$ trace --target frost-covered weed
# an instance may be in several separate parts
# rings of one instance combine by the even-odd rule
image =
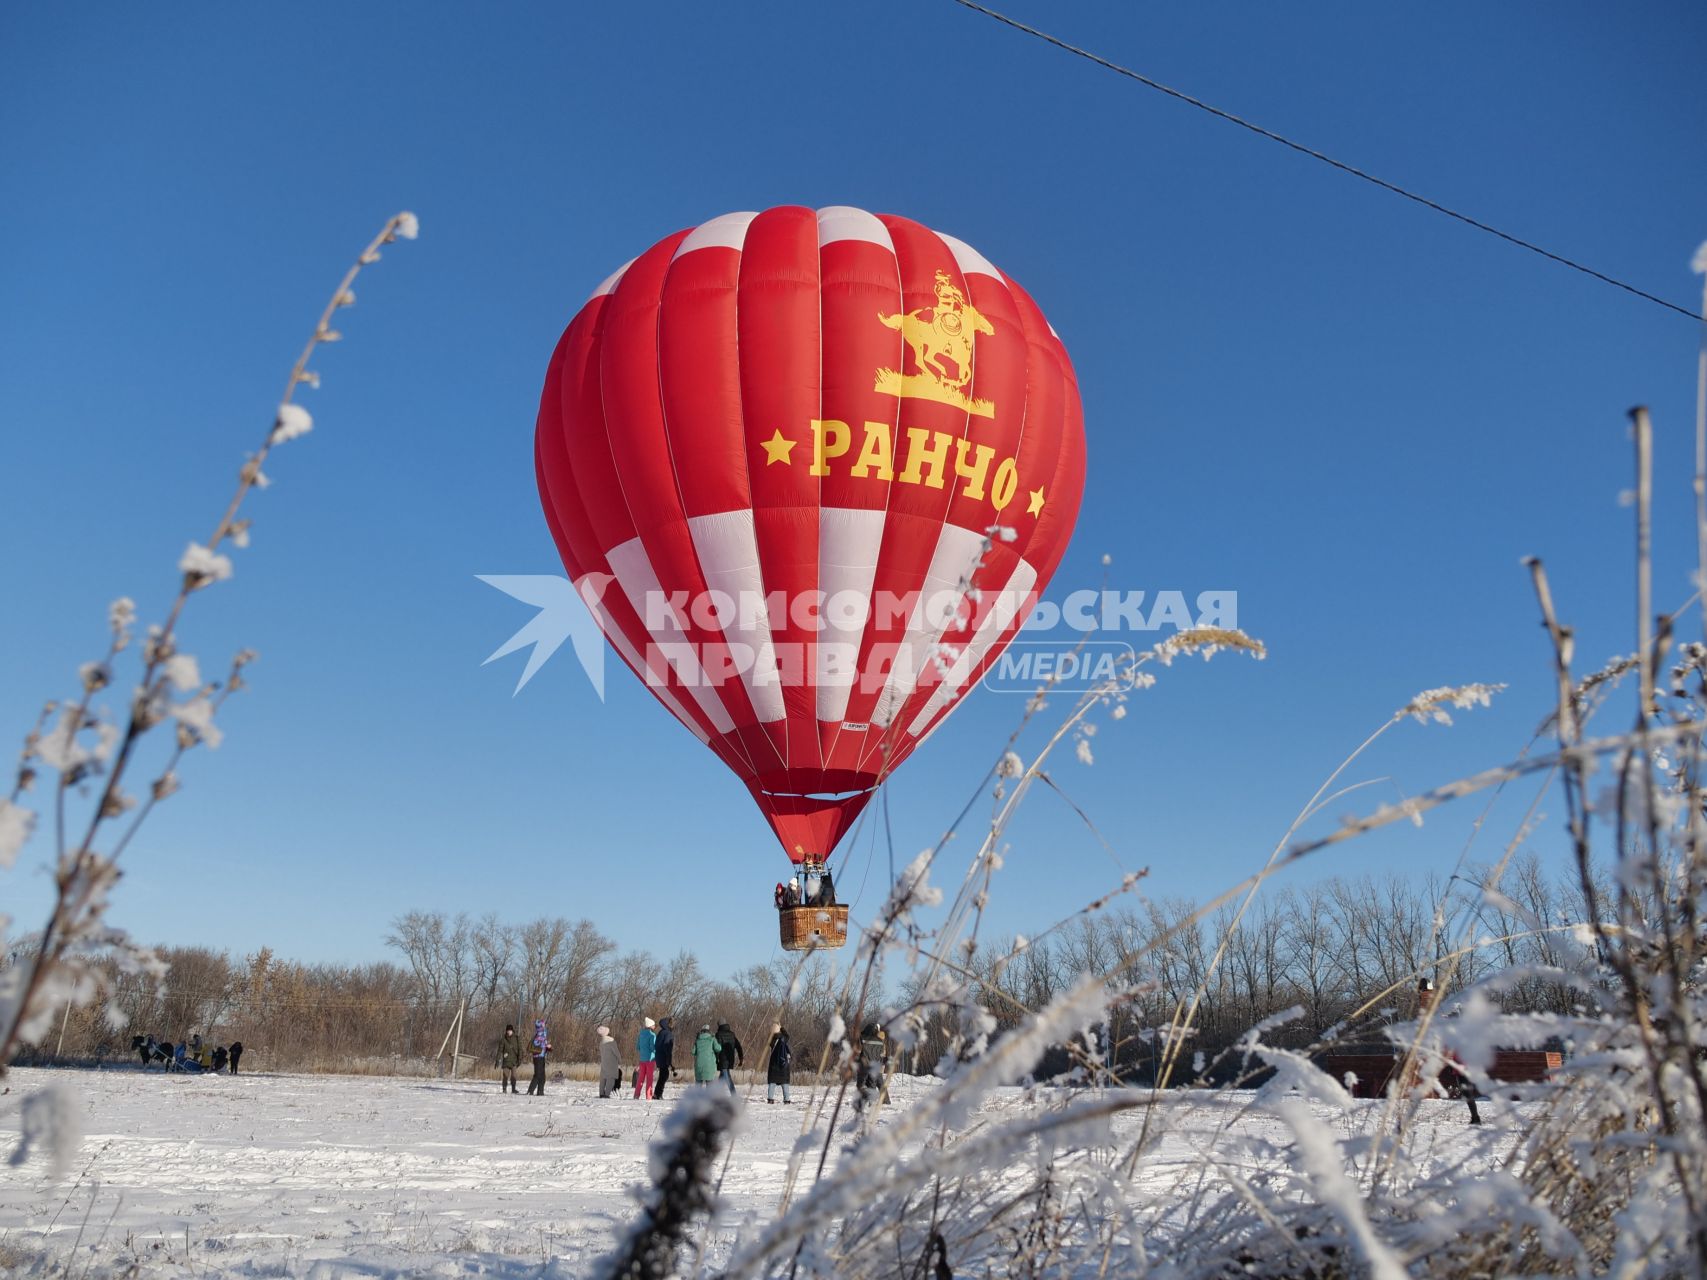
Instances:
[[[1380,735],[1406,721],[1450,725],[1448,710],[1486,706],[1501,684],[1432,688],[1406,702],[1327,779],[1255,877],[1204,906],[1166,915],[1133,946],[1105,952],[1072,989],[1039,1004],[1020,999],[1028,966],[1055,929],[991,948],[978,928],[1004,856],[1007,824],[1036,781],[1058,791],[1045,766],[1062,743],[1089,764],[1088,718],[1106,707],[1119,720],[1132,704],[1104,689],[1076,704],[1030,764],[1010,739],[986,778],[993,815],[939,926],[917,919],[948,838],[912,862],[866,936],[849,981],[845,1029],[880,1020],[896,1053],[937,1046],[940,1084],[902,1113],[837,1124],[861,1051],[850,1031],[824,1065],[844,1078],[806,1119],[779,1215],[744,1234],[720,1274],[730,1277],[1166,1276],[1173,1280],[1239,1276],[1700,1275],[1707,1271],[1707,812],[1702,763],[1707,645],[1689,644],[1666,666],[1675,618],[1639,628],[1639,651],[1579,680],[1540,565],[1530,565],[1553,649],[1559,701],[1539,730],[1557,745],[1345,821],[1326,836],[1301,840],[1300,828],[1346,791],[1340,777]],[[1495,866],[1475,872],[1465,860],[1424,921],[1428,945],[1393,978],[1312,1038],[1296,1038],[1302,1006],[1262,1016],[1218,1056],[1195,1046],[1203,998],[1234,954],[1256,890],[1269,878],[1315,851],[1533,776],[1541,784],[1528,814]],[[1540,802],[1562,791],[1580,916],[1528,908],[1546,897],[1502,878],[1534,874],[1514,853],[1537,835]],[[1437,1160],[1420,1117],[1460,1078],[1501,1100],[1499,1125],[1478,1132],[1471,1163]],[[1338,1038],[1367,1039],[1376,1026],[1394,1065],[1381,1103],[1357,1103],[1318,1059]],[[1223,1119],[1196,1140],[1199,1164],[1186,1170],[1156,1164],[1169,1126],[1219,1105]],[[1500,1083],[1495,1050],[1563,1049],[1566,1064],[1543,1083]],[[1629,673],[1641,677],[1634,730],[1590,739],[1585,728]],[[1165,666],[1180,653],[1262,649],[1239,636],[1179,636],[1139,659]],[[1020,1106],[994,1104],[992,1086],[1024,1080],[1049,1059],[1058,1087],[1033,1089]],[[1186,1071],[1247,1087],[1236,1094],[1160,1091]],[[905,965],[901,1001],[873,1012],[884,963]],[[1150,1055],[1142,1082],[1123,1080],[1117,1060],[1137,1047]],[[1261,1138],[1233,1137],[1238,1116],[1267,1117]],[[1208,957],[1202,969],[1179,971],[1174,948]],[[1136,873],[1081,918],[1136,890]],[[1635,504],[1645,527],[1649,484],[1641,475]],[[833,1143],[848,1144],[833,1168],[824,1157]],[[1026,719],[1048,706],[1041,690]]]
[[[715,1208],[716,1157],[736,1128],[740,1109],[732,1096],[719,1090],[689,1090],[662,1125],[664,1130],[650,1152],[649,1171],[653,1186],[642,1197],[642,1212],[614,1253],[598,1269],[599,1280],[665,1280],[677,1274],[677,1261],[690,1228]]]
[[[191,595],[233,576],[234,560],[220,548],[247,546],[250,521],[238,513],[252,490],[267,486],[261,467],[272,447],[307,433],[312,424],[308,412],[293,401],[300,387],[320,384],[307,362],[320,346],[341,336],[330,325],[335,312],[355,302],[350,286],[363,266],[378,259],[380,246],[419,233],[415,215],[404,213],[391,218],[347,272],[291,370],[279,408],[259,452],[249,456],[239,471],[237,487],[206,543],[191,541],[177,564],[178,589],[161,622],[149,627],[134,651],[137,606],[127,597],[114,601],[108,611],[109,640],[102,658],[80,664],[75,696],[48,703],[26,738],[9,794],[0,795],[0,868],[9,868],[44,827],[51,830],[55,902],[41,931],[11,943],[4,934],[13,922],[0,916],[0,949],[7,958],[0,972],[0,1078],[20,1047],[42,1043],[57,1013],[94,1001],[109,975],[161,971],[159,959],[102,923],[111,891],[119,877],[118,860],[154,807],[180,790],[179,767],[188,751],[218,747],[223,733],[215,721],[227,698],[243,687],[243,671],[256,655],[246,649],[233,658],[223,680],[204,682],[197,658],[179,649],[179,625]],[[38,1147],[48,1151],[55,1169],[63,1169],[76,1144],[70,1109],[58,1093],[47,1091],[21,1101],[21,1140],[11,1160],[19,1164]],[[138,667],[129,691],[116,705],[105,700],[110,690],[123,687],[115,671],[128,651]],[[141,797],[125,791],[126,776],[141,769],[153,773]],[[42,780],[43,769],[51,775],[39,811],[24,800]],[[171,734],[151,734],[169,721]]]

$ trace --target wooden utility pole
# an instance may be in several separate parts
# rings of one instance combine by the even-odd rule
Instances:
[[[466,997],[462,997],[458,1009],[435,1057],[435,1061],[442,1058],[454,1035],[455,1039],[455,1047],[452,1052],[451,1077],[455,1078],[457,1072],[460,1053],[460,1039],[466,1005]]]
[[[460,1051],[461,1037],[466,1008],[466,997],[464,997],[459,1007],[455,1023],[456,1037],[452,1061],[452,1078],[456,1077],[461,1056]]]

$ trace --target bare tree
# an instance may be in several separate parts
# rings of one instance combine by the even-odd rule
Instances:
[[[565,987],[570,945],[571,925],[561,918],[541,918],[522,926],[517,932],[517,967],[513,974],[513,993],[520,1007],[536,1017],[561,1008],[560,1000]]]
[[[1313,1042],[1348,1014],[1347,996],[1354,988],[1352,976],[1339,945],[1329,890],[1318,884],[1286,892],[1280,899],[1286,923],[1287,970],[1296,998],[1306,1011],[1301,1029]]]
[[[444,913],[413,911],[394,919],[385,942],[402,953],[415,979],[417,999],[426,1006],[437,1008],[446,1004],[456,992],[447,961],[448,935],[451,928]]]
[[[175,1040],[196,1032],[209,1032],[224,1020],[231,1008],[238,989],[236,977],[226,956],[203,947],[164,948],[159,953],[168,965],[159,1014],[164,1026],[177,1029]]]
[[[472,966],[471,991],[479,1011],[483,1013],[497,1009],[506,990],[511,986],[513,979],[512,968],[517,951],[517,942],[514,931],[500,923],[495,913],[488,913],[471,927],[469,935],[470,957]]]

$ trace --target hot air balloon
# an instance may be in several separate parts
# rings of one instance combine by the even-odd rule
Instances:
[[[602,282],[565,329],[548,368],[536,429],[536,470],[545,516],[570,578],[614,649],[664,707],[744,781],[790,860],[813,882],[882,781],[936,728],[1014,636],[1059,563],[1077,517],[1086,466],[1081,406],[1065,347],[1027,293],[969,245],[904,218],[844,207],[727,214],[665,238]],[[847,907],[780,902],[785,948],[842,945]]]

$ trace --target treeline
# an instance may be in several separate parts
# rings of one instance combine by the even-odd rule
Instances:
[[[518,925],[486,917],[415,911],[394,919],[386,941],[399,960],[357,964],[305,964],[281,958],[268,947],[240,957],[198,946],[158,947],[163,973],[125,972],[110,965],[104,992],[94,1003],[74,1008],[30,1058],[124,1059],[136,1034],[177,1042],[197,1033],[212,1044],[245,1043],[245,1065],[261,1070],[418,1071],[454,1051],[459,1010],[461,1051],[488,1065],[506,1022],[530,1036],[535,1017],[546,1019],[557,1063],[596,1060],[596,1027],[609,1024],[628,1062],[642,1017],[671,1017],[684,1041],[679,1067],[699,1026],[728,1021],[747,1047],[750,1063],[761,1061],[772,1023],[785,1004],[797,1063],[815,1062],[836,1003],[827,960],[814,956],[797,975],[792,959],[754,966],[723,982],[708,977],[690,952],[665,960],[643,951],[626,952],[586,920],[542,919]],[[27,943],[8,959],[28,962]]]
[[[684,1051],[700,1025],[729,1021],[757,1066],[774,1020],[790,1028],[797,1068],[816,1065],[834,1020],[856,1021],[828,958],[785,956],[716,981],[688,951],[667,959],[621,948],[586,920],[542,919],[523,924],[419,910],[394,919],[386,941],[397,961],[308,965],[279,958],[269,949],[238,957],[200,947],[163,947],[164,974],[111,971],[105,995],[56,1024],[43,1048],[71,1057],[126,1057],[133,1034],[176,1041],[198,1032],[213,1044],[242,1040],[256,1069],[421,1071],[438,1058],[460,1009],[462,1051],[487,1064],[506,1022],[528,1035],[536,1015],[547,1019],[558,1063],[595,1059],[597,1025],[610,1025],[627,1063],[642,1016],[673,1017]],[[1449,993],[1498,969],[1566,967],[1575,951],[1571,926],[1586,919],[1574,878],[1551,876],[1531,857],[1508,868],[1499,893],[1483,893],[1473,879],[1344,878],[1264,893],[1236,925],[1231,906],[1199,921],[1188,901],[1163,900],[1081,916],[1024,944],[1000,938],[954,957],[1000,1034],[1092,972],[1122,993],[1110,1024],[1097,1030],[1097,1057],[1129,1078],[1148,1079],[1178,1010],[1195,1002],[1188,1048],[1213,1059],[1257,1024],[1295,1007],[1300,1016],[1264,1035],[1269,1042],[1300,1048],[1329,1037],[1377,1036],[1383,1023],[1412,1016],[1417,975],[1439,976]],[[952,1046],[964,1020],[961,1011],[935,1005],[916,974],[904,979],[887,1012],[918,1007],[919,1044],[899,1061],[905,1069],[929,1071]],[[1576,989],[1525,976],[1511,982],[1501,998],[1509,1011],[1568,1012],[1582,999]],[[1466,936],[1478,944],[1448,973],[1447,959]]]
[[[1585,1000],[1581,990],[1525,971],[1572,968],[1578,961],[1585,902],[1575,875],[1550,874],[1536,856],[1525,856],[1507,868],[1496,890],[1484,889],[1481,872],[1448,880],[1368,875],[1264,891],[1237,923],[1232,904],[1200,920],[1193,903],[1167,899],[1079,917],[1060,929],[1016,947],[1014,938],[979,947],[968,962],[984,993],[981,1001],[1003,1031],[1075,984],[1083,973],[1103,974],[1124,994],[1109,1025],[1098,1029],[1097,1057],[1128,1079],[1151,1080],[1179,1011],[1194,1005],[1178,1080],[1193,1078],[1198,1052],[1210,1063],[1234,1047],[1251,1028],[1289,1010],[1299,1014],[1262,1034],[1266,1043],[1301,1049],[1326,1041],[1381,1040],[1384,1025],[1415,1016],[1419,977],[1434,978],[1446,995],[1440,1009],[1450,1016],[1454,993],[1499,971],[1512,971],[1498,998],[1506,1012],[1569,1013]],[[950,1018],[927,1018],[919,1058],[934,1062],[956,1033]]]

